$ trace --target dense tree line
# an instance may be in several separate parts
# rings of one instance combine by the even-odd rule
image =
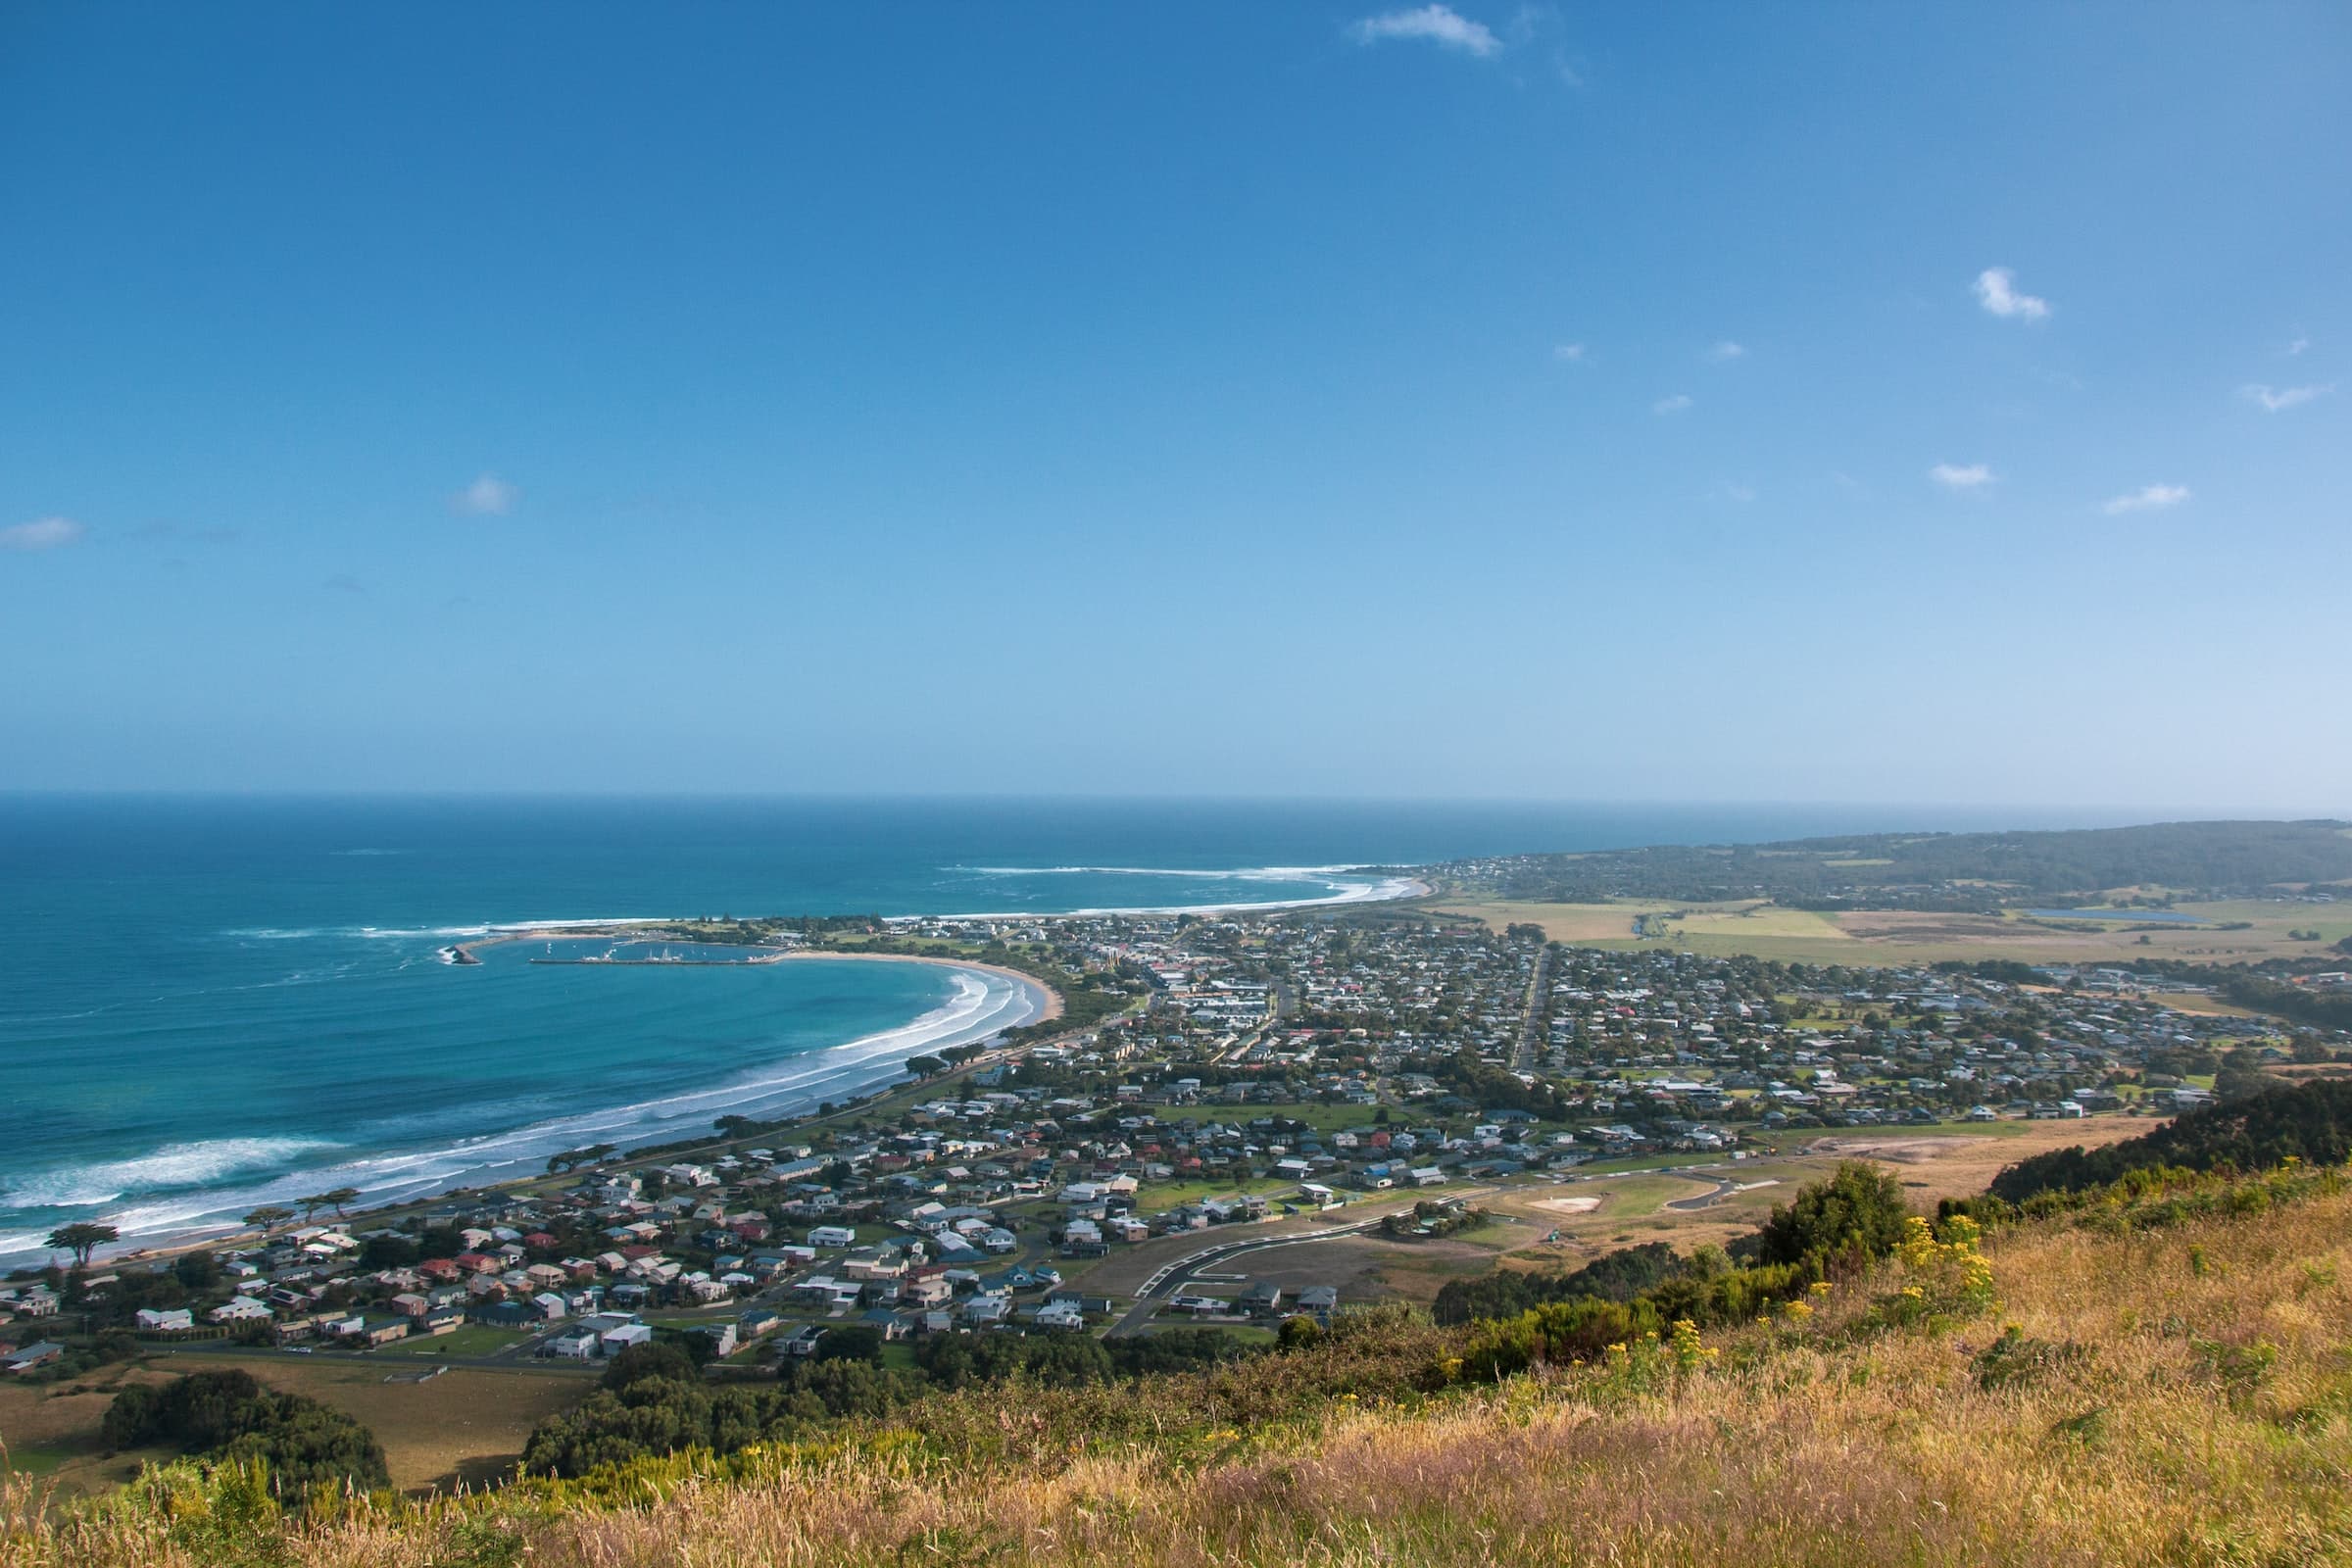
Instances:
[[[2046,832],[1862,835],[1740,846],[1655,846],[1635,850],[1513,858],[1496,872],[1490,863],[1462,873],[1509,897],[1587,903],[1617,896],[1701,902],[1759,897],[1797,906],[1892,906],[1966,909],[2029,900],[2062,901],[2143,884],[2214,895],[2257,893],[2280,885],[2352,880],[2352,842],[2339,822],[2222,821]],[[1956,887],[1962,883],[2000,883],[1998,890]]]
[[[164,1385],[130,1385],[118,1394],[102,1421],[102,1437],[115,1449],[165,1445],[206,1459],[267,1462],[272,1486],[291,1495],[321,1484],[375,1490],[390,1486],[384,1452],[372,1434],[349,1416],[306,1396],[265,1390],[249,1373],[231,1369],[196,1373]]]
[[[2315,1164],[2338,1164],[2352,1154],[2352,1081],[2321,1079],[2198,1108],[2139,1137],[2093,1150],[2075,1147],[2052,1151],[2005,1168],[1988,1187],[1992,1196],[2018,1205],[2042,1193],[2074,1191],[2106,1186],[2136,1170],[2169,1167],[2202,1172],[2226,1168],[2249,1172],[2278,1165],[2291,1157]]]

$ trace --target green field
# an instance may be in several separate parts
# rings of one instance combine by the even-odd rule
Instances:
[[[492,1355],[526,1342],[531,1336],[524,1333],[476,1324],[463,1327],[446,1335],[413,1338],[396,1342],[376,1353],[416,1357],[466,1358]]]
[[[1253,1177],[1242,1180],[1170,1182],[1148,1185],[1139,1192],[1137,1211],[1143,1214],[1154,1214],[1208,1199],[1243,1194],[1257,1194],[1267,1197],[1270,1204],[1278,1199],[1294,1195],[1298,1191],[1299,1183],[1286,1178]]]
[[[1497,929],[1509,923],[1538,924],[1551,941],[1616,952],[1664,947],[1715,956],[1752,956],[1783,961],[1894,965],[2002,958],[2034,963],[2124,963],[2152,957],[2227,962],[2326,954],[2331,944],[2352,936],[2352,902],[2321,906],[2274,899],[2176,905],[2177,911],[2204,916],[2209,925],[2133,929],[2128,909],[2102,920],[2038,920],[2014,909],[1998,915],[1891,911],[1820,912],[1786,908],[1758,901],[1710,904],[1629,900],[1595,904],[1557,904],[1439,898],[1427,906],[1435,911],[1478,917]],[[1638,915],[1665,925],[1663,937],[1636,938],[1631,931]],[[2296,941],[2290,931],[2318,931],[2319,941]]]

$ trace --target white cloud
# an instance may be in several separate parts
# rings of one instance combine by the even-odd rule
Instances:
[[[1753,486],[1728,481],[1718,483],[1715,494],[1722,499],[1740,504],[1753,503],[1759,494]]]
[[[53,549],[76,542],[84,532],[83,525],[74,519],[62,516],[48,516],[0,529],[0,548],[27,552]]]
[[[1946,488],[1961,491],[1975,490],[1994,482],[1996,477],[1987,466],[1981,463],[1963,466],[1940,462],[1929,470],[1929,475],[1934,482]]]
[[[492,473],[484,472],[464,489],[451,497],[450,504],[453,511],[463,514],[501,516],[510,514],[522,495],[518,488],[502,480]]]
[[[2287,357],[2300,357],[2310,346],[2310,338],[2298,335],[2285,346],[2284,353]]]
[[[1676,394],[1658,400],[1651,405],[1653,415],[1664,416],[1682,413],[1693,406],[1694,400],[1687,394]]]
[[[2014,291],[2014,273],[2007,268],[1990,268],[1980,273],[1973,287],[1984,310],[1997,317],[2039,320],[2050,315],[2050,307],[2044,299]]]
[[[1724,363],[1743,357],[1747,352],[1741,344],[1728,339],[1719,341],[1707,351],[1706,358],[1713,363]]]
[[[2281,412],[2312,401],[2335,390],[2334,382],[2282,388],[2275,388],[2266,384],[2250,384],[2240,388],[2240,394],[2272,413]]]
[[[2135,492],[2120,495],[2105,502],[2102,509],[2107,515],[2118,515],[2136,511],[2165,509],[2184,503],[2191,497],[2188,488],[2180,485],[2150,484]]]
[[[1587,346],[1581,342],[1557,344],[1552,351],[1554,360],[1564,363],[1579,363],[1585,360],[1587,353]]]
[[[1360,20],[1349,30],[1358,44],[1369,45],[1390,40],[1421,40],[1480,58],[1492,57],[1500,51],[1503,43],[1487,25],[1459,15],[1447,5],[1433,3],[1415,9],[1396,11]]]

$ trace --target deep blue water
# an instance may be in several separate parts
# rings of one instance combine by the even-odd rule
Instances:
[[[683,1135],[723,1112],[794,1108],[889,1077],[907,1054],[1021,1020],[1029,1004],[1018,988],[915,965],[803,961],[744,968],[531,966],[521,943],[489,948],[479,968],[436,962],[441,945],[504,922],[728,913],[1054,911],[1305,901],[1363,893],[1369,880],[1299,868],[1416,863],[1467,856],[1907,828],[2062,825],[2123,817],[1987,815],[1885,808],[1672,808],[1023,801],[364,800],[8,797],[0,810],[0,1258],[23,1253],[57,1223],[99,1217],[149,1240],[322,1187],[353,1185],[379,1199],[536,1168],[555,1148]]]

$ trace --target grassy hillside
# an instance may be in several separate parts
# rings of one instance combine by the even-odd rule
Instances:
[[[645,1463],[612,1476],[425,1504],[362,1500],[315,1508],[307,1525],[278,1522],[263,1499],[182,1471],[154,1477],[110,1507],[58,1524],[22,1484],[10,1499],[0,1560],[54,1568],[298,1561],[341,1568],[1030,1562],[1068,1565],[1510,1562],[1930,1564],[2311,1563],[2352,1560],[2352,1191],[2342,1170],[2302,1167],[2251,1180],[2180,1177],[1995,1234],[1984,1243],[1988,1291],[1958,1250],[1921,1245],[1734,1331],[1602,1348],[1588,1360],[1480,1383],[1462,1360],[1486,1326],[1448,1331],[1396,1319],[1243,1367],[1115,1389],[973,1391],[845,1429],[825,1442]]]

